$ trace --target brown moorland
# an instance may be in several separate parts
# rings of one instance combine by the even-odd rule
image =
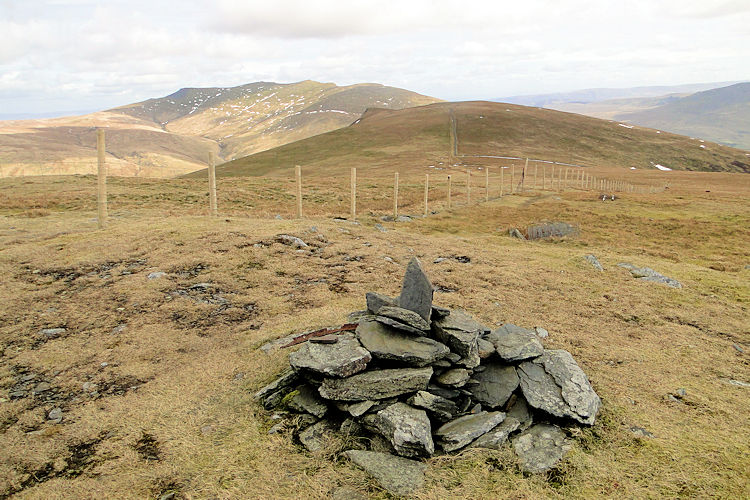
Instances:
[[[468,205],[457,179],[453,211],[444,210],[445,179],[437,179],[431,195],[437,213],[402,224],[379,221],[391,209],[391,172],[362,174],[359,224],[330,218],[348,214],[348,178],[305,177],[304,220],[291,220],[295,185],[290,177],[220,178],[218,218],[208,218],[206,184],[203,179],[158,180],[110,179],[110,225],[96,231],[95,177],[36,177],[0,180],[0,343],[0,496],[19,498],[158,498],[173,491],[175,498],[328,498],[335,488],[346,485],[374,498],[388,497],[366,474],[338,456],[348,443],[336,441],[317,455],[305,452],[286,435],[266,436],[271,423],[251,395],[288,364],[288,349],[268,355],[258,349],[264,342],[290,333],[343,323],[347,312],[363,307],[366,290],[396,294],[408,258],[418,255],[437,287],[436,304],[463,308],[490,326],[506,322],[549,329],[546,347],[569,349],[587,374],[604,403],[596,426],[576,432],[573,449],[561,466],[546,475],[523,476],[510,451],[471,450],[428,460],[427,484],[416,498],[616,498],[695,497],[743,498],[750,495],[749,389],[729,381],[750,382],[748,311],[750,303],[750,177],[741,174],[602,170],[597,175],[628,175],[631,182],[669,187],[653,194],[622,194],[613,202],[599,202],[598,191],[532,191],[500,198],[495,175],[491,202]],[[577,237],[528,242],[508,238],[506,230],[542,220],[562,220],[579,226]],[[634,279],[616,264],[625,261],[655,269],[683,283],[679,290]],[[403,213],[421,214],[423,171],[403,176]],[[273,241],[280,232],[298,236],[320,251],[303,253]],[[606,270],[598,273],[582,259],[588,252],[597,255]],[[678,403],[664,398],[682,387],[686,395]],[[469,256],[468,264],[451,259],[435,264],[436,257]],[[47,419],[54,407],[63,410],[59,424]],[[654,438],[637,437],[631,427],[647,428]],[[51,336],[40,332],[49,327],[66,329]],[[148,280],[158,270],[167,275]]]

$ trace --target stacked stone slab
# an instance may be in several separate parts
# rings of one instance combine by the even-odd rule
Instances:
[[[366,296],[367,310],[351,314],[357,330],[320,341],[311,339],[290,355],[291,368],[255,395],[266,410],[279,409],[294,423],[298,438],[311,451],[321,449],[335,433],[350,433],[366,438],[355,442],[371,444],[361,448],[371,454],[363,455],[356,450],[348,455],[360,457],[357,464],[379,463],[369,471],[377,478],[392,468],[388,465],[472,447],[499,449],[510,440],[522,467],[529,472],[542,472],[554,466],[571,447],[564,429],[575,424],[593,425],[601,402],[583,371],[566,350],[545,350],[535,331],[509,324],[492,331],[463,311],[433,306],[433,287],[416,257],[407,266],[400,296],[394,298],[370,291]],[[399,483],[398,495],[409,489]],[[389,479],[378,479],[385,486]]]

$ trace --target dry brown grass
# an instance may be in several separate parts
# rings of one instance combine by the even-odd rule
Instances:
[[[320,456],[303,452],[286,436],[267,436],[268,418],[252,401],[252,393],[287,364],[288,351],[265,355],[256,348],[266,341],[296,331],[342,323],[347,312],[363,307],[366,290],[396,294],[404,265],[413,254],[420,257],[436,285],[456,291],[436,294],[437,304],[464,308],[489,325],[510,322],[549,329],[548,346],[572,351],[605,403],[597,425],[581,432],[565,464],[551,475],[525,477],[509,452],[470,451],[429,461],[428,484],[417,498],[611,498],[694,497],[740,498],[750,496],[749,389],[725,383],[725,378],[750,381],[748,315],[750,300],[750,214],[748,177],[741,175],[637,172],[639,182],[668,180],[671,189],[654,195],[625,195],[614,203],[596,201],[596,193],[526,193],[401,224],[382,223],[391,230],[382,234],[371,227],[390,207],[390,174],[361,180],[361,226],[329,218],[348,214],[348,180],[311,179],[305,207],[309,217],[301,221],[272,219],[274,214],[292,214],[293,184],[283,179],[219,180],[221,218],[208,219],[205,182],[183,180],[172,182],[113,179],[110,185],[110,227],[96,231],[94,177],[3,180],[0,184],[0,271],[3,299],[0,303],[0,496],[15,492],[17,498],[154,498],[173,489],[182,498],[326,498],[336,485],[350,485],[378,499],[387,497],[364,473],[344,461],[335,461],[336,443]],[[521,242],[507,237],[507,228],[541,220],[562,220],[580,225],[580,237],[540,242]],[[615,265],[622,260],[653,268],[683,282],[680,291],[636,280]],[[9,394],[24,372],[51,383],[52,401],[45,403],[38,396],[11,400]],[[280,233],[296,234],[322,250],[316,255],[301,253],[277,243],[255,248]],[[406,178],[402,187],[406,212],[421,213],[420,177]],[[581,259],[585,253],[596,253],[606,269],[597,273]],[[45,340],[38,331],[61,325],[68,329],[61,337]],[[61,424],[47,423],[45,414],[56,405],[64,410]],[[634,425],[645,427],[657,437],[639,440],[628,431]],[[685,387],[685,403],[668,403],[663,396]],[[468,255],[469,265],[450,260],[433,265],[436,256]],[[81,388],[84,382],[96,383],[100,394],[93,397]],[[47,210],[48,216],[25,217],[28,210]],[[147,280],[149,271],[168,272],[164,278]],[[189,289],[195,283],[212,283],[208,289]]]

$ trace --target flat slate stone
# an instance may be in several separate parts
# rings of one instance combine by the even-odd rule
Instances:
[[[523,394],[529,405],[558,417],[564,417],[571,418],[583,424],[593,425],[601,403],[600,399],[591,386],[589,381],[582,369],[578,366],[570,353],[564,350],[548,350],[542,355],[532,360],[523,362],[518,365],[517,369]]]
[[[419,391],[407,401],[409,404],[415,407],[422,408],[426,410],[438,420],[446,422],[455,418],[459,414],[458,406],[451,400],[426,391]]]
[[[506,415],[502,412],[487,412],[483,411],[479,413],[464,416],[456,419],[442,426],[435,432],[435,436],[439,438],[442,447],[444,451],[449,452],[457,450],[466,446],[480,436],[494,428],[504,420]]]
[[[398,306],[415,312],[426,321],[429,322],[431,318],[433,293],[434,292],[432,284],[424,271],[419,260],[414,256],[407,266],[402,285],[402,290],[398,300]]]
[[[512,440],[513,448],[519,458],[522,469],[531,473],[539,473],[547,471],[557,464],[570,450],[571,446],[562,430],[558,426],[547,424],[536,424]]]
[[[384,306],[395,306],[397,301],[393,298],[376,292],[367,292],[366,295],[367,310],[368,310],[370,314],[377,314],[380,308]]]
[[[510,434],[519,429],[520,423],[516,418],[507,416],[507,413],[505,420],[493,429],[480,437],[470,444],[470,447],[475,447],[499,450],[509,438]]]
[[[478,332],[483,333],[488,332],[491,330],[475,320],[466,312],[460,309],[452,310],[450,315],[438,318],[435,321],[435,326],[441,329],[445,329],[458,330],[466,332]]]
[[[588,254],[584,256],[584,259],[592,265],[595,269],[599,271],[604,271],[603,267],[597,258],[597,257],[592,254]]]
[[[646,267],[640,268],[629,263],[619,263],[618,266],[627,269],[633,277],[646,281],[661,283],[674,288],[682,288],[681,282],[663,275],[650,268]]]
[[[507,402],[519,384],[519,378],[514,367],[508,365],[497,363],[487,363],[485,369],[479,373],[475,373],[472,378],[478,384],[472,384],[468,389],[472,394],[472,398],[485,406],[493,409],[501,407]]]
[[[380,452],[356,450],[350,450],[342,453],[351,461],[363,469],[370,475],[386,490],[393,495],[400,496],[410,495],[424,486],[424,473],[427,467],[421,462]]]
[[[326,413],[329,408],[319,395],[316,389],[306,384],[297,388],[286,401],[288,407],[300,413],[308,413],[318,418],[322,418]]]
[[[481,359],[486,359],[496,352],[495,346],[489,341],[481,337],[479,337],[477,341],[478,347],[478,354]]]
[[[438,329],[435,336],[443,343],[448,345],[452,352],[458,356],[460,356],[458,362],[465,365],[468,369],[479,365],[481,361],[478,344],[479,335],[479,331],[467,332],[467,331],[447,329]]]
[[[389,317],[383,316],[373,316],[374,320],[383,324],[402,331],[410,334],[413,336],[425,336],[428,332],[413,327]]]
[[[427,337],[418,337],[408,336],[375,321],[363,321],[357,327],[356,334],[363,346],[376,358],[399,362],[406,365],[420,367],[425,366],[445,357],[450,352],[447,346]]]
[[[319,389],[320,395],[327,399],[347,401],[359,401],[384,399],[425,389],[433,373],[432,366],[422,368],[408,368],[375,370],[357,374],[347,378],[339,379],[328,378],[324,379]]]
[[[426,331],[430,331],[430,324],[414,311],[399,307],[384,305],[377,312],[377,316],[382,316],[390,318],[416,329]]]
[[[510,324],[506,324],[501,327],[491,332],[487,338],[495,347],[497,354],[504,360],[510,362],[514,362],[537,357],[543,353],[544,349],[539,339],[533,330],[523,328]]]
[[[404,403],[398,402],[382,410],[377,413],[376,424],[381,434],[388,439],[398,455],[409,457],[430,457],[434,452],[434,444],[432,438],[430,421],[424,409],[418,409]]]
[[[264,406],[271,396],[292,386],[299,381],[299,374],[295,371],[291,369],[287,369],[275,380],[255,393],[254,399],[261,402]]]
[[[451,310],[447,308],[439,306],[433,304],[432,308],[432,312],[433,318],[440,318],[451,315]]]
[[[367,400],[365,401],[359,402],[352,404],[347,405],[346,409],[352,416],[357,417],[361,416],[369,410],[376,404],[374,401]]]
[[[328,376],[347,377],[364,370],[371,359],[370,353],[360,345],[359,341],[351,334],[341,335],[335,344],[318,344],[306,343],[297,351],[290,355],[290,365],[297,370],[305,369]]]
[[[459,388],[464,386],[469,380],[471,376],[467,369],[461,368],[454,368],[446,371],[435,377],[435,382],[441,385],[453,388]]]

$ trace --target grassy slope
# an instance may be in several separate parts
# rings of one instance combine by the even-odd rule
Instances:
[[[287,175],[296,164],[303,165],[308,173],[343,174],[352,166],[367,170],[398,169],[408,171],[424,171],[430,165],[453,163],[448,155],[450,142],[449,118],[451,110],[455,112],[460,155],[495,155],[527,157],[594,166],[647,168],[654,162],[674,169],[732,171],[750,171],[750,161],[744,152],[716,144],[705,144],[705,149],[700,148],[701,143],[683,136],[641,128],[624,128],[615,123],[573,114],[501,103],[479,102],[442,103],[396,111],[381,111],[367,115],[354,125],[230,162],[217,168],[218,176],[253,175]],[[497,165],[498,160],[459,158],[463,163]],[[194,172],[191,177],[205,177],[205,172]]]
[[[750,151],[750,83],[741,83],[726,87],[700,92],[649,110],[617,115],[618,119],[641,125],[670,131],[676,133],[704,138]]]
[[[0,495],[24,486],[17,498],[154,498],[176,489],[184,498],[327,498],[334,487],[346,484],[381,499],[386,497],[363,472],[343,461],[331,461],[341,445],[335,441],[321,454],[302,453],[285,435],[266,436],[270,423],[250,395],[286,365],[288,351],[267,356],[256,348],[264,341],[293,332],[342,322],[347,311],[362,308],[369,289],[395,295],[407,258],[418,254],[435,284],[457,291],[436,294],[437,304],[464,308],[489,325],[505,322],[548,328],[547,347],[570,349],[605,403],[595,427],[577,432],[574,449],[555,474],[527,477],[520,473],[509,451],[477,450],[429,460],[428,483],[418,498],[561,498],[745,497],[750,496],[748,442],[749,389],[726,384],[724,378],[750,381],[748,310],[750,301],[748,177],[728,174],[636,171],[643,180],[669,175],[671,190],[655,195],[625,195],[615,203],[599,203],[592,192],[530,193],[441,213],[382,233],[371,228],[378,219],[364,214],[359,227],[316,216],[346,205],[347,185],[322,178],[306,186],[307,221],[273,220],[272,213],[288,213],[293,184],[282,179],[238,178],[219,181],[222,218],[207,220],[204,181],[112,179],[110,229],[95,231],[95,179],[91,177],[0,180],[0,275],[4,276],[0,316],[0,423]],[[564,220],[581,226],[580,238],[526,244],[505,236],[507,227],[545,219]],[[6,401],[23,372],[49,382],[61,399],[46,405],[31,397]],[[632,279],[615,264],[622,261],[648,266],[680,280],[686,288],[677,290]],[[295,234],[323,249],[319,255],[302,254],[278,244],[252,246],[279,233]],[[146,433],[154,438],[157,460],[146,460],[137,448]],[[69,329],[62,337],[44,342],[38,330],[63,325]],[[62,425],[45,423],[45,412],[58,405],[65,409]],[[596,253],[606,268],[601,274],[581,260],[585,253]],[[471,263],[432,263],[436,256],[469,255]],[[211,282],[214,290],[172,296],[198,282]],[[656,434],[654,439],[638,439],[627,430],[637,424]],[[685,404],[666,402],[663,396],[684,386]],[[84,382],[97,383],[102,396],[97,399],[81,390]],[[417,186],[405,192],[413,208],[422,196]],[[229,306],[199,302],[219,292]],[[158,270],[170,273],[160,280],[147,280],[147,273]],[[363,203],[379,202],[374,192]],[[80,443],[95,443],[82,453]]]
[[[108,144],[108,160],[113,174],[166,177],[195,170],[205,166],[208,151],[214,151],[220,158],[234,158],[346,126],[356,120],[366,108],[376,106],[396,109],[430,103],[438,100],[401,89],[374,84],[363,84],[340,87],[333,84],[305,81],[292,84],[280,84],[261,82],[230,88],[183,89],[171,95],[85,116],[43,120],[0,122],[0,176],[85,173],[95,172],[96,164],[94,127],[109,127],[109,135],[116,135]]]

